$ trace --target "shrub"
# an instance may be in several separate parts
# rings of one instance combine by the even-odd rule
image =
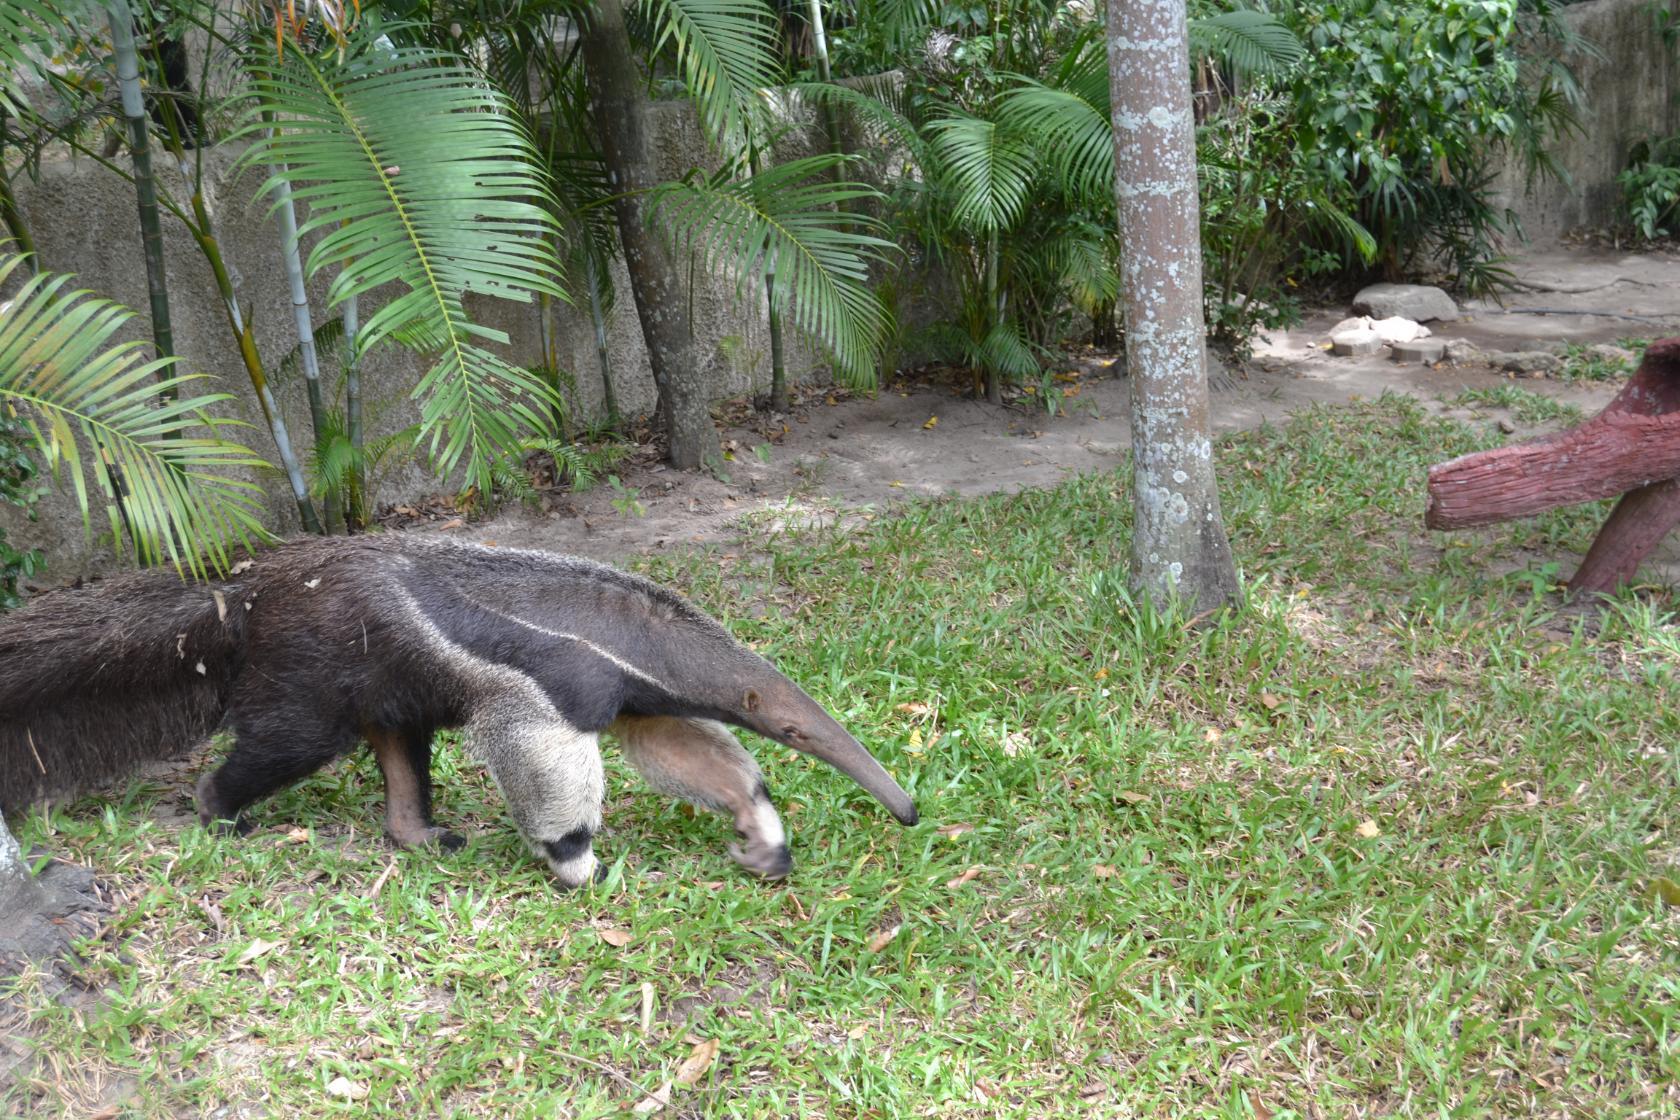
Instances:
[[[1643,141],[1633,147],[1627,168],[1618,178],[1628,219],[1641,237],[1652,239],[1676,233],[1680,222],[1680,134],[1666,138]]]

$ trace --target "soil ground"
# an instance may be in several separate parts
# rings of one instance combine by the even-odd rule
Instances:
[[[757,514],[795,522],[834,517],[847,510],[887,507],[910,498],[978,494],[1053,485],[1070,474],[1116,467],[1130,446],[1128,385],[1114,356],[1087,350],[1070,352],[1059,376],[1064,411],[1052,416],[1031,396],[1019,395],[1002,408],[972,398],[965,377],[908,376],[865,398],[805,386],[787,417],[756,413],[742,401],[724,409],[723,437],[730,456],[725,479],[668,470],[649,453],[615,468],[623,489],[601,485],[583,493],[555,492],[538,509],[524,508],[454,530],[488,543],[573,553],[608,560],[679,544],[728,544],[741,517]],[[1518,351],[1680,334],[1680,252],[1629,253],[1600,248],[1559,248],[1532,251],[1511,262],[1519,287],[1500,304],[1472,300],[1459,322],[1430,324],[1437,338],[1467,338],[1485,350]],[[1311,312],[1299,327],[1260,339],[1253,360],[1212,395],[1213,422],[1222,432],[1274,423],[1303,408],[1399,392],[1441,405],[1465,390],[1508,382],[1511,376],[1485,365],[1400,366],[1386,357],[1337,358],[1320,348],[1328,328],[1348,314],[1340,307]],[[1615,383],[1568,384],[1550,379],[1523,380],[1523,387],[1574,403],[1590,416],[1614,394]]]

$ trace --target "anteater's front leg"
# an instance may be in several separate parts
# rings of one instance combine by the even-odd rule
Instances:
[[[487,763],[516,822],[536,855],[545,859],[562,886],[573,889],[605,875],[592,850],[593,837],[601,825],[605,781],[596,733],[580,731],[550,711],[523,710],[495,712],[474,720],[468,731],[474,748]]]
[[[405,848],[434,843],[452,851],[465,843],[461,836],[433,824],[432,816],[430,772],[432,733],[424,729],[401,731],[370,727],[364,732],[383,773],[386,789],[385,823],[387,835],[392,842]]]
[[[739,843],[728,846],[729,855],[749,871],[765,878],[786,877],[792,864],[784,830],[758,766],[725,725],[713,720],[693,718],[621,716],[610,728],[631,763],[655,789],[687,801],[699,807],[731,815]]]

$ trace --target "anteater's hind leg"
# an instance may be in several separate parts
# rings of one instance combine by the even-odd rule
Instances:
[[[792,867],[785,832],[757,764],[725,726],[713,720],[670,717],[621,716],[610,728],[621,744],[627,758],[653,788],[701,807],[732,815],[739,844],[729,845],[729,854],[750,872],[768,878],[782,878]]]
[[[468,725],[472,746],[488,765],[532,851],[545,860],[563,887],[575,888],[603,877],[606,871],[593,854],[592,843],[601,823],[604,776],[596,734],[584,732],[555,717],[552,710],[509,706],[495,709]]]
[[[370,727],[365,734],[384,775],[386,794],[385,819],[387,837],[402,848],[435,843],[450,851],[465,843],[461,836],[433,824],[430,771],[432,736],[429,729],[411,729],[405,732]]]
[[[240,818],[242,811],[249,805],[301,779],[348,751],[356,743],[354,732],[320,717],[315,711],[300,705],[282,710],[263,709],[255,718],[242,715],[236,704],[232,720],[236,737],[233,752],[218,769],[201,777],[197,787],[197,802],[200,821],[207,827],[231,825],[238,832],[248,831],[250,826]]]

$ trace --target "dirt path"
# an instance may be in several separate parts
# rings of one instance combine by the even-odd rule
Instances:
[[[676,472],[649,461],[621,464],[622,491],[603,485],[581,494],[556,493],[545,510],[519,509],[457,531],[498,545],[549,549],[611,560],[676,544],[729,542],[742,516],[762,512],[799,519],[829,517],[846,508],[884,507],[909,498],[980,494],[1052,485],[1069,474],[1115,467],[1130,445],[1127,384],[1108,356],[1089,353],[1069,356],[1066,411],[1053,417],[1028,397],[1001,408],[966,398],[966,389],[925,383],[885,387],[873,398],[839,399],[814,386],[790,416],[772,420],[740,410],[739,423],[724,425],[724,437],[733,454],[727,481]],[[1435,325],[1438,338],[1468,338],[1487,350],[1536,350],[1560,343],[1589,343],[1680,334],[1680,255],[1551,249],[1524,256],[1513,265],[1521,287],[1500,307],[1470,303],[1465,321]],[[1263,340],[1247,373],[1213,396],[1214,423],[1221,432],[1281,421],[1302,408],[1401,391],[1431,402],[1447,401],[1466,389],[1503,384],[1508,376],[1486,366],[1400,366],[1384,358],[1334,358],[1316,346],[1346,311],[1334,307],[1313,314],[1298,328]],[[1613,385],[1575,387],[1549,380],[1524,380],[1523,387],[1576,403],[1590,414],[1609,399]]]

